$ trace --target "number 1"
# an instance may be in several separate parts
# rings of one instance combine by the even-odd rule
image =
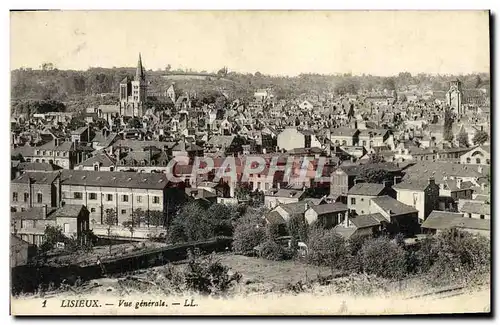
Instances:
[[[42,304],[43,309],[45,307],[46,307],[47,300],[44,300]]]

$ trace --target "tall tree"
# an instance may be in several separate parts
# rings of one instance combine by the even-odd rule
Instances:
[[[467,132],[463,129],[462,129],[457,136],[457,140],[459,144],[460,147],[469,147],[469,138]]]
[[[443,134],[443,139],[450,142],[453,140],[453,133],[452,129],[453,123],[453,119],[451,110],[448,108],[444,110],[444,115]]]

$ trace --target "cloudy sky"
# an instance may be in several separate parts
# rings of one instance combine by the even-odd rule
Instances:
[[[413,73],[456,74],[489,71],[489,24],[487,12],[473,11],[387,11],[356,11],[240,11],[183,11],[54,11],[50,12],[11,12],[11,69],[22,67],[38,68],[43,62],[52,62],[60,69],[86,69],[90,67],[135,66],[140,51],[147,69],[162,69],[169,64],[174,68],[191,68],[195,70],[215,71],[226,65],[230,71],[288,75],[296,75],[303,72],[391,75],[404,71]]]

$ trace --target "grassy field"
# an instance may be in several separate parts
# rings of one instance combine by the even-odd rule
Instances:
[[[232,271],[241,273],[243,276],[243,283],[262,284],[276,288],[281,288],[285,287],[287,283],[295,283],[299,281],[303,282],[316,278],[319,273],[324,276],[331,274],[331,270],[326,267],[320,267],[308,265],[304,263],[293,261],[272,261],[261,258],[230,254],[221,254],[216,256],[223,264],[231,268]]]

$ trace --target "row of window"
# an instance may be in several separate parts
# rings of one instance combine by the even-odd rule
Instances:
[[[83,199],[83,193],[81,192],[73,192],[73,198],[76,199]],[[88,199],[91,200],[97,200],[97,193],[93,192],[89,192],[91,193],[88,193]],[[121,195],[121,202],[129,202],[129,195]],[[160,204],[160,197],[158,196],[153,196],[153,204]],[[106,201],[113,201],[114,194],[106,194]],[[137,195],[135,195],[137,203],[139,203],[143,202],[143,196]]]
[[[475,158],[476,164],[482,164],[482,160],[480,158],[476,158],[476,160]],[[472,158],[468,157],[467,156],[466,161],[469,165],[471,163],[471,159]],[[486,164],[490,164],[490,159],[486,159],[485,162],[486,160]]]
[[[41,193],[37,193],[37,203],[42,203],[43,201],[43,194]],[[14,202],[18,202],[18,194],[17,192],[13,192],[12,195],[12,201]],[[23,200],[24,202],[28,202],[29,198],[29,192],[28,194],[27,192],[23,194]]]
[[[52,155],[52,151],[48,150],[49,151],[43,150],[35,150],[35,155],[41,155],[43,156],[48,155]],[[55,151],[55,156],[61,156],[65,157],[69,154],[67,152],[63,151],[64,152]]]

